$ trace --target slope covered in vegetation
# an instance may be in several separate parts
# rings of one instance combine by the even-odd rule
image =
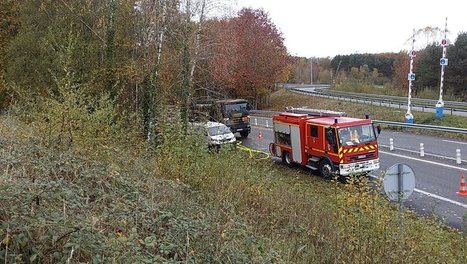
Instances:
[[[341,184],[323,180],[301,169],[291,170],[273,162],[251,159],[237,151],[208,152],[199,136],[182,134],[178,124],[167,126],[165,143],[155,150],[145,149],[141,137],[134,135],[127,138],[115,132],[112,137],[90,138],[65,143],[58,141],[61,131],[50,134],[47,123],[33,119],[27,125],[14,116],[2,116],[0,123],[0,261],[8,263],[18,262],[49,263],[77,262],[110,263],[146,262],[237,263],[285,262],[290,263],[361,263],[370,261],[377,263],[461,263],[465,255],[465,238],[433,220],[419,219],[407,212],[403,240],[399,237],[397,211],[366,184]]]

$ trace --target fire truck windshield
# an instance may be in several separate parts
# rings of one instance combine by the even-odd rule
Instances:
[[[376,139],[374,131],[373,126],[372,124],[368,124],[367,125],[363,125],[341,128],[338,131],[339,136],[339,140],[342,146],[349,146],[367,142],[375,141]]]

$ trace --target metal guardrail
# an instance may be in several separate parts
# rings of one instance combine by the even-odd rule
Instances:
[[[350,96],[355,98],[370,99],[376,99],[385,101],[398,102],[405,103],[407,99],[405,97],[385,95],[371,94],[365,94],[349,92],[332,90],[316,90],[316,93],[327,94],[331,94],[345,95]],[[434,107],[438,100],[419,98],[412,98],[412,101],[414,104],[423,105],[428,108],[429,107]],[[467,110],[467,102],[448,101],[444,101],[445,107],[450,108],[459,108],[459,110]]]
[[[431,125],[415,124],[409,124],[401,122],[397,122],[380,120],[373,120],[374,123],[380,124],[388,126],[399,127],[410,129],[420,129],[437,131],[442,132],[446,132],[462,134],[467,134],[467,128],[447,127]],[[277,111],[254,110],[253,110],[249,113],[255,115],[260,115],[264,117],[271,117],[278,114],[283,112]]]
[[[374,123],[386,125],[396,127],[408,128],[413,129],[420,129],[438,131],[443,132],[447,132],[463,134],[467,134],[467,129],[465,128],[447,127],[430,125],[416,124],[410,124],[399,122],[387,121],[377,120],[373,120]]]
[[[362,101],[372,103],[378,103],[381,105],[398,105],[399,109],[406,105],[406,98],[402,97],[394,96],[379,95],[371,94],[372,95],[351,92],[322,90],[323,89],[316,88],[316,90],[311,91],[307,91],[303,90],[299,87],[292,87],[288,89],[303,94],[315,95],[335,99],[346,101]],[[467,112],[467,103],[463,102],[448,101],[444,101],[445,105],[445,111],[449,111],[452,116],[454,112]],[[412,98],[412,106],[421,108],[423,112],[425,109],[435,109],[436,102],[438,101],[430,99]]]
[[[291,89],[306,88],[323,89],[329,88],[331,86],[328,84],[312,84],[314,85],[306,84],[285,84],[283,87],[286,89]]]

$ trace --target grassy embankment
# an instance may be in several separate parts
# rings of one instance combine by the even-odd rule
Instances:
[[[364,118],[365,114],[370,114],[371,118],[375,120],[381,120],[401,122],[405,122],[405,116],[406,110],[402,109],[378,106],[360,103],[346,102],[318,97],[303,95],[282,89],[271,95],[271,105],[270,110],[282,111],[286,106],[294,106],[296,107],[307,106],[311,108],[322,109],[326,109],[346,112],[347,116],[354,117]],[[437,119],[434,113],[421,112],[417,111],[413,111],[414,121],[417,124],[422,124],[442,126],[467,128],[467,117],[446,115],[441,119]],[[440,135],[440,132],[426,130],[422,131],[414,129],[410,132]],[[456,138],[467,139],[467,135],[444,133],[443,135]]]
[[[395,89],[392,84],[387,84],[379,88],[378,88],[373,85],[364,84],[357,82],[345,82],[343,83],[331,85],[331,89],[348,92],[385,95],[407,97],[407,91],[403,91],[400,89]],[[417,92],[417,94],[413,93],[412,96],[418,98],[430,99],[437,100],[439,97],[439,92],[435,89],[428,89],[428,88]],[[444,100],[449,101],[459,101],[459,98],[457,98],[453,95],[448,93],[443,95]]]
[[[162,262],[217,263],[462,263],[465,259],[465,238],[458,232],[442,226],[436,219],[420,219],[409,213],[405,213],[404,240],[399,237],[397,211],[376,192],[369,191],[364,185],[343,185],[311,176],[302,169],[293,170],[265,161],[250,159],[241,153],[229,151],[209,153],[198,137],[179,134],[180,127],[175,124],[166,128],[165,144],[153,152],[146,151],[139,140],[120,137],[115,132],[111,138],[93,138],[91,143],[75,140],[65,145],[47,130],[47,124],[37,121],[26,124],[13,117],[1,116],[0,126],[0,263],[7,263],[75,263],[79,262],[108,263],[157,263]]]

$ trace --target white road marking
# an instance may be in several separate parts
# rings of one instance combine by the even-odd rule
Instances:
[[[421,190],[415,188],[414,191],[431,197],[444,201],[450,203],[460,206],[467,209],[467,204],[463,204],[463,203],[452,200],[438,195],[434,194]]]
[[[444,167],[461,170],[463,171],[467,171],[467,169],[455,166],[440,163],[416,158],[392,153],[379,150],[379,152],[390,155],[408,159],[414,160],[431,164]],[[446,202],[463,207],[463,208],[467,208],[467,204],[464,204],[444,197],[434,194],[418,189],[414,189],[414,191]]]
[[[414,191],[428,196],[432,197],[436,199],[450,203],[464,208],[467,208],[467,204],[462,203],[457,201],[452,200],[441,196],[424,191],[416,188],[415,187]],[[378,177],[374,175],[370,174],[369,176],[373,178],[378,179]]]
[[[467,172],[467,169],[465,168],[449,165],[437,162],[425,160],[417,158],[401,155],[388,152],[379,150],[380,153],[384,153],[385,154],[394,156],[402,158],[409,159],[422,162],[428,163],[434,165],[455,169]]]
[[[452,143],[458,144],[462,144],[467,145],[467,142],[462,142],[447,140],[443,140],[441,141]]]
[[[428,156],[432,156],[440,158],[454,160],[454,161],[458,160],[456,158],[444,156],[431,153],[425,152],[425,155]],[[421,152],[419,151],[411,150],[397,147],[393,147],[395,148],[393,149],[400,150],[408,152],[415,153],[419,154]],[[389,145],[379,144],[378,145],[380,146],[389,148],[390,147]],[[467,160],[462,160],[462,162],[467,162]]]

